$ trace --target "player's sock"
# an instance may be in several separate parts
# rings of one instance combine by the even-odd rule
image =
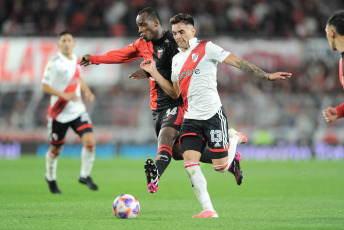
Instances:
[[[162,175],[165,170],[168,166],[171,160],[172,156],[172,149],[170,146],[166,145],[161,145],[158,149],[158,155],[155,163],[158,169],[158,172],[160,176]]]
[[[94,150],[90,148],[83,147],[82,149],[81,156],[81,166],[80,177],[85,178],[87,178],[91,173],[93,166],[93,165],[95,158],[95,152],[91,150]]]
[[[53,158],[51,152],[50,154],[50,150],[48,150],[48,152],[46,154],[46,178],[48,181],[52,181],[56,180],[56,176],[57,162],[57,157],[55,158]]]
[[[200,161],[200,162],[205,163],[212,163],[212,153],[208,147],[204,149],[201,156]]]
[[[234,136],[229,137],[230,147],[228,150],[228,161],[231,162],[232,162],[234,158],[237,151],[236,151],[239,140],[239,137],[236,135],[232,135]]]
[[[215,211],[211,202],[210,197],[207,190],[207,183],[205,178],[202,172],[200,167],[199,162],[184,162],[184,166],[186,169],[189,175],[192,185],[192,187],[197,197],[203,208],[203,210],[211,211]]]

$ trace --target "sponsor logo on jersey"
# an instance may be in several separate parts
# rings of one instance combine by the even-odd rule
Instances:
[[[195,73],[196,74],[200,74],[200,70],[199,69],[195,69],[189,70],[184,69],[182,73],[178,74],[178,77],[179,81],[183,79],[183,78],[190,77]]]

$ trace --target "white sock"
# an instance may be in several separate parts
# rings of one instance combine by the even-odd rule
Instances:
[[[46,154],[46,178],[49,182],[50,181],[56,180],[56,176],[57,162],[57,157],[53,159],[49,153],[49,149],[48,152]]]
[[[203,210],[211,211],[215,211],[211,202],[209,194],[207,190],[207,183],[205,178],[200,168],[199,162],[184,162],[184,166],[186,169],[189,175],[191,183],[192,183],[192,187],[197,197],[203,208]]]
[[[85,178],[89,176],[91,173],[93,165],[95,158],[95,152],[92,152],[88,150],[84,147],[82,148],[81,157],[81,169],[80,176]]]
[[[228,150],[228,161],[230,165],[233,160],[235,156],[237,147],[239,141],[239,137],[237,135],[233,135],[233,136],[229,138],[230,146],[230,148]]]

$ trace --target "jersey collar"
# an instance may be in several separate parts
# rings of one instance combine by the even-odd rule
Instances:
[[[184,52],[189,52],[194,49],[197,45],[198,44],[197,41],[198,39],[195,37],[189,40],[189,45],[190,47]],[[182,48],[178,48],[179,51],[182,52],[181,49]]]
[[[72,60],[68,59],[64,54],[61,53],[63,52],[59,51],[58,54],[59,57],[64,60],[71,61],[77,60],[75,59],[77,58],[75,54],[73,54],[73,59]]]

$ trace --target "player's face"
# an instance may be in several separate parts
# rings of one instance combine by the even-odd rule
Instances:
[[[326,25],[326,30],[325,28],[326,33],[326,37],[327,37],[329,43],[332,50],[337,50],[335,43],[334,36],[334,28],[332,26]]]
[[[73,53],[73,49],[75,45],[75,43],[72,35],[68,34],[66,34],[61,36],[58,42],[59,47],[62,53],[67,56],[71,55]]]
[[[194,27],[192,25],[188,24],[187,25],[182,22],[172,25],[172,31],[174,39],[178,45],[182,50],[185,50],[189,48],[189,39],[190,41],[193,37],[194,39],[195,32],[196,32]]]
[[[147,13],[142,13],[142,14],[137,16],[136,21],[137,27],[138,25],[140,37],[142,37],[146,42],[153,40],[156,36],[155,37],[155,32],[159,24],[158,25],[157,20],[154,20],[148,17]]]

